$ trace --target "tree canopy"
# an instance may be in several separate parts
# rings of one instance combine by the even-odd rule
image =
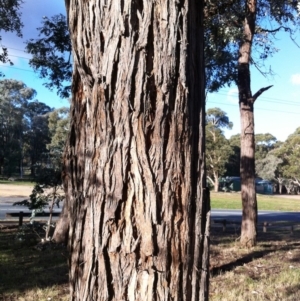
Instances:
[[[0,0],[0,56],[0,62],[4,63],[8,63],[12,64],[12,63],[8,56],[8,50],[6,46],[5,48],[5,43],[2,43],[1,31],[8,32],[16,32],[17,36],[22,37],[22,33],[21,30],[23,26],[21,19],[21,15],[20,8],[23,1],[21,0]],[[3,75],[0,71],[0,76],[4,76]]]
[[[35,176],[37,171],[43,166],[51,167],[61,160],[63,147],[68,129],[68,109],[62,108],[55,111],[44,103],[35,99],[36,95],[36,91],[26,86],[23,82],[10,79],[4,79],[0,81],[0,175],[10,176],[13,175],[23,176],[23,165],[29,168],[31,176]],[[57,154],[54,157],[53,153]]]
[[[233,152],[228,140],[225,137],[222,130],[225,128],[231,129],[233,124],[232,123],[225,112],[218,108],[207,109],[206,116],[206,152],[207,174],[209,181],[213,184],[215,191],[218,191],[219,185],[219,179],[226,171],[225,167],[226,163]]]
[[[26,42],[26,51],[32,55],[32,57],[29,62],[30,66],[38,73],[40,77],[47,80],[45,86],[50,89],[56,88],[59,95],[63,98],[68,98],[70,95],[70,85],[72,72],[71,51],[71,45],[70,38],[65,16],[61,14],[50,17],[44,17],[42,21],[42,27],[37,28],[39,35],[39,39],[31,39]]]

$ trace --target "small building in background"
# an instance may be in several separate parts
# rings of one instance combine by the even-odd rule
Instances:
[[[256,192],[262,194],[272,195],[274,190],[273,185],[273,183],[267,180],[258,180],[260,181],[256,181],[255,185],[256,189]]]
[[[240,177],[227,177],[225,178],[220,178],[219,181],[219,190],[221,191],[228,192],[232,191],[236,192],[241,191],[241,181]],[[272,195],[274,190],[273,185],[273,183],[267,180],[264,180],[260,178],[256,178],[255,182],[256,192],[262,194]]]

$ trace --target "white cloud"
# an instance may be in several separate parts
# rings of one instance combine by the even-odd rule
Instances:
[[[298,73],[299,74],[294,74],[291,76],[291,80],[292,84],[296,85],[300,85],[300,74]]]
[[[238,102],[238,89],[236,88],[232,88],[228,91],[227,96],[227,101],[231,103],[237,104]]]

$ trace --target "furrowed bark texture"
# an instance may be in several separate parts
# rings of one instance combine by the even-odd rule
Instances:
[[[123,0],[67,0],[66,4],[73,49],[74,65],[70,135],[64,161],[64,183],[67,197],[66,202],[69,210],[70,226],[69,236],[71,300],[127,300],[131,301],[176,300],[208,300],[209,196],[205,188],[204,143],[204,86],[202,8],[202,1],[163,0],[159,1]]]
[[[246,3],[246,16],[244,22],[244,40],[241,44],[240,49],[240,55],[238,63],[238,77],[239,99],[241,126],[241,159],[240,164],[241,186],[241,194],[243,211],[242,215],[241,238],[241,244],[251,247],[256,245],[257,203],[255,187],[255,144],[254,121],[254,98],[251,91],[250,62],[252,43],[255,28],[256,2],[255,0],[251,0]]]

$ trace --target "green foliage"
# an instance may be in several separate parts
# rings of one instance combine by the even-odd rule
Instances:
[[[206,115],[206,124],[210,127],[222,129],[223,128],[232,129],[233,125],[233,123],[229,121],[229,118],[226,113],[219,108],[211,108],[207,110]]]
[[[255,151],[255,155],[257,160],[261,160],[265,158],[269,152],[273,149],[277,141],[276,137],[271,134],[267,133],[268,134],[256,134],[255,137],[255,144],[256,142]]]
[[[292,179],[299,181],[300,179],[300,160],[299,162],[300,154],[300,128],[297,128],[294,133],[289,136],[286,141],[277,147],[272,153],[276,156],[282,160],[281,171],[284,177]]]
[[[61,108],[56,110],[55,110],[49,114],[49,118],[48,125],[51,139],[47,146],[48,151],[49,149],[52,164],[53,168],[57,169],[61,169],[61,162],[66,140],[69,130],[69,108]]]
[[[48,204],[48,202],[44,194],[44,190],[43,187],[38,184],[36,185],[35,185],[29,200],[25,200],[18,202],[16,202],[12,205],[17,206],[24,206],[28,207],[29,210],[34,210],[42,211]]]
[[[27,87],[23,82],[10,79],[0,80],[0,175],[2,172],[2,168],[4,168],[4,172],[9,176],[21,165],[23,151],[23,144],[24,116],[28,102],[33,99],[36,94],[35,90]]]
[[[207,84],[207,89],[210,93],[216,91],[225,85],[229,85],[233,82],[237,83],[237,64],[238,60],[240,43],[244,40],[243,29],[244,21],[246,17],[245,2],[228,0],[224,1],[212,0],[206,1],[205,12],[205,57]],[[273,74],[272,68],[264,63],[268,58],[273,56],[278,50],[276,47],[276,34],[281,31],[286,32],[293,41],[298,32],[300,23],[297,10],[298,1],[290,0],[272,0],[268,1],[264,0],[259,0],[256,5],[257,9],[255,35],[253,41],[251,57],[251,63],[265,76]]]
[[[237,80],[236,67],[236,55],[238,48],[236,41],[240,35],[240,29],[236,25],[240,23],[239,17],[235,12],[241,10],[240,1],[221,1],[223,2],[212,0],[214,1],[206,1],[206,5],[204,9],[204,26],[205,30],[204,34],[205,42],[205,55],[206,77],[207,80],[206,87],[209,92],[215,92],[225,85],[229,85]]]
[[[69,130],[69,108],[62,108],[54,110],[45,104],[36,100],[31,100],[35,97],[36,93],[33,89],[27,87],[23,82],[5,79],[0,81],[0,175],[15,176],[18,171],[22,179],[23,173],[23,164],[30,168],[31,176],[35,176],[40,170],[46,167],[57,170],[61,168],[61,160],[67,134]]]
[[[232,149],[232,153],[229,157],[225,165],[226,172],[226,176],[239,176],[240,174],[240,147],[241,149],[240,142],[240,134],[236,134],[236,135],[231,136],[229,140],[229,145],[230,145]]]
[[[21,14],[19,10],[21,5],[23,1],[21,0],[0,0],[0,33],[1,31],[8,32],[14,32],[20,37],[22,36],[21,29],[23,25],[21,21]],[[3,45],[2,44],[2,38],[0,34],[0,46],[1,50],[0,55],[0,62],[4,63],[8,63],[12,64],[8,57],[8,52],[7,48]],[[4,76],[3,75],[0,71],[0,76]]]
[[[237,82],[237,62],[239,53],[238,51],[240,43],[244,38],[242,29],[245,17],[244,2],[228,0],[224,1],[213,0],[206,1],[204,11],[204,24],[206,80],[207,91],[211,92],[218,91],[221,87]],[[41,27],[37,29],[39,33],[39,39],[31,39],[26,42],[26,48],[28,53],[32,54],[32,58],[30,62],[31,67],[39,73],[40,77],[48,80],[44,85],[50,89],[57,88],[59,96],[66,98],[70,96],[70,84],[72,72],[71,57],[71,46],[66,17],[61,14],[50,18],[44,17]],[[293,40],[299,26],[299,22],[297,18],[297,1],[287,1],[273,0],[269,1],[261,0],[257,4],[257,22],[256,33],[253,44],[252,62],[264,75],[272,74],[272,69],[264,64],[267,58],[271,56],[278,51],[275,44],[276,40],[276,33],[280,31],[286,31]],[[270,27],[265,27],[270,23]],[[277,24],[279,26],[274,29]]]
[[[28,62],[32,68],[39,73],[40,78],[47,79],[49,80],[45,84],[45,86],[50,89],[56,88],[59,95],[63,98],[68,98],[70,95],[70,83],[72,74],[71,55],[71,44],[65,16],[61,14],[50,17],[52,18],[44,17],[42,23],[42,27],[38,28],[39,34],[39,39],[31,39],[25,43],[27,52],[31,54],[33,58]]]
[[[34,187],[30,196],[30,198],[19,202],[15,202],[13,205],[24,206],[28,207],[28,209],[32,211],[31,220],[34,218],[36,213],[42,211],[47,205],[51,213],[55,204],[58,208],[60,203],[64,200],[65,196],[58,190],[61,188],[62,182],[61,175],[61,171],[47,168],[45,168],[41,170],[39,174],[36,178],[37,183]],[[51,220],[48,221],[49,228],[51,223]]]
[[[218,108],[208,109],[206,116],[206,153],[207,175],[209,180],[214,183],[215,189],[217,191],[219,177],[223,175],[225,171],[225,165],[229,157],[232,153],[232,149],[229,144],[222,131],[222,128],[232,128],[232,122],[230,122],[228,117],[225,112]]]
[[[257,160],[256,161],[256,172],[258,176],[264,179],[272,181],[278,177],[278,167],[283,161],[283,160],[271,154],[268,154],[265,158]]]
[[[59,169],[48,168],[44,168],[40,170],[36,178],[36,182],[40,185],[41,185],[45,188],[55,188],[56,192],[62,184],[61,174],[61,170]],[[56,194],[55,197],[57,196],[58,197]]]

